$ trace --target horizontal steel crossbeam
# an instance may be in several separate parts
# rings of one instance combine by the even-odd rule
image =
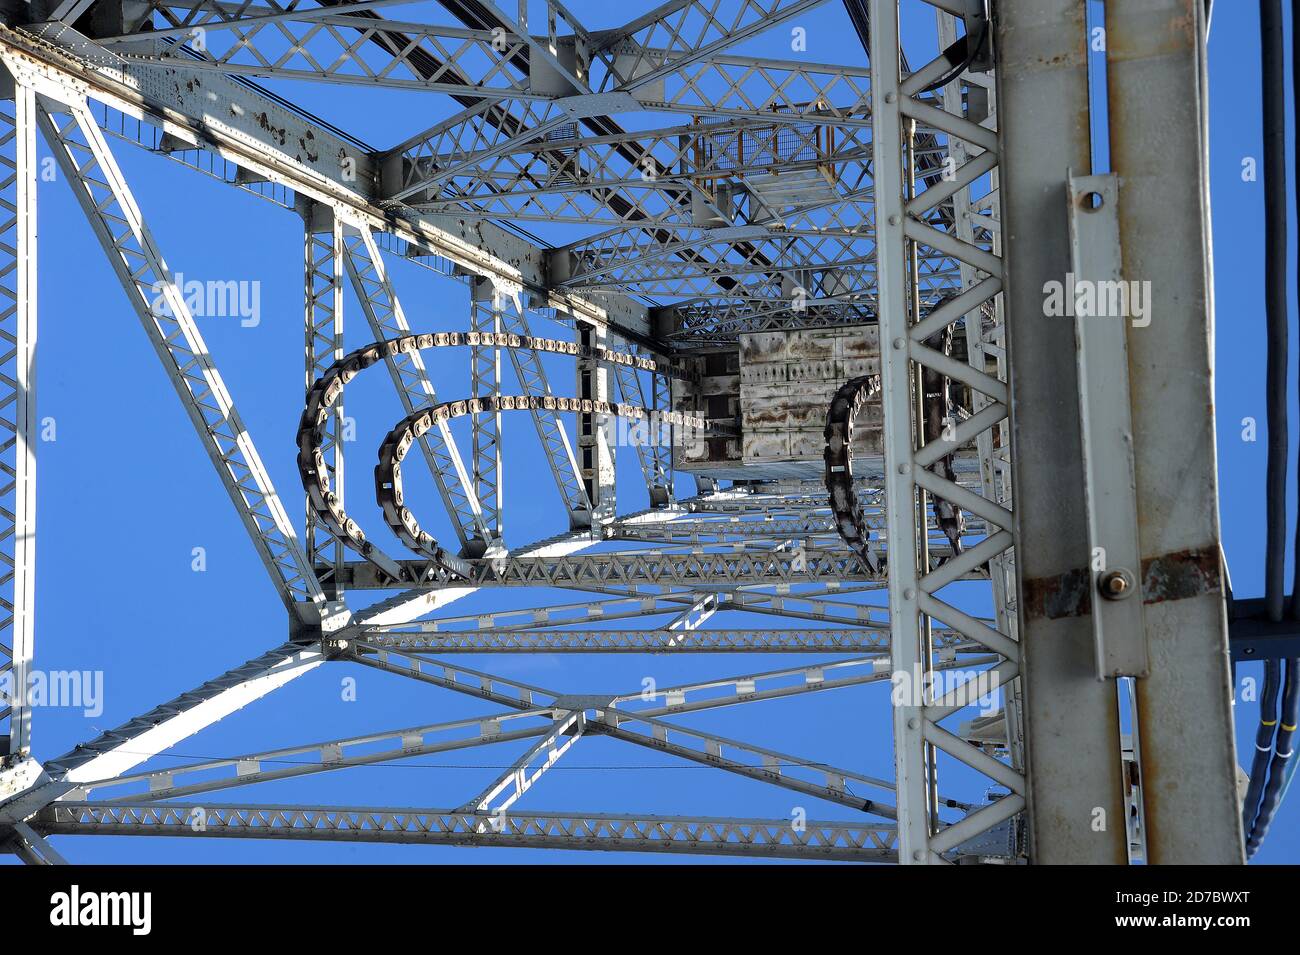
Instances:
[[[580,849],[867,862],[895,862],[895,831],[887,825],[809,821],[798,828],[789,820],[577,813],[506,813],[500,832],[484,824],[483,816],[473,812],[419,809],[178,804],[128,804],[58,803],[37,816],[34,828],[44,835],[144,835],[210,838],[249,838],[320,841]]]

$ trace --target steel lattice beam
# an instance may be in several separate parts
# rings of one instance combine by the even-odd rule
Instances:
[[[15,83],[13,99],[0,101],[0,688],[0,725],[6,722],[6,756],[23,757],[30,751],[31,715],[26,697],[34,648],[35,454],[36,409],[35,398],[36,298],[36,104],[33,90]]]
[[[727,819],[575,813],[508,813],[498,833],[478,813],[421,809],[208,805],[150,805],[61,803],[41,813],[36,828],[42,834],[157,835],[201,837],[283,839],[306,841],[370,842],[655,852],[703,855],[738,855],[885,863],[895,860],[893,828],[884,825],[812,822],[798,829],[787,820]]]

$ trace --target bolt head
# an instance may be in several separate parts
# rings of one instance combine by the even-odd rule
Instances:
[[[1111,600],[1118,600],[1127,597],[1134,589],[1134,580],[1129,572],[1123,569],[1116,569],[1103,574],[1098,582],[1098,588],[1102,596]]]

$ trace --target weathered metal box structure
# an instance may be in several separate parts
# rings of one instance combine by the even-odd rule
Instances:
[[[682,435],[674,458],[677,469],[733,480],[819,479],[823,470],[824,429],[830,400],[838,387],[851,378],[880,372],[879,341],[875,325],[852,328],[754,332],[740,335],[737,350],[715,352],[689,359],[699,373],[698,381],[674,381],[673,408],[705,418],[727,436],[717,437]],[[863,410],[854,439],[854,458],[868,467],[881,456],[883,420],[878,400],[874,400]]]

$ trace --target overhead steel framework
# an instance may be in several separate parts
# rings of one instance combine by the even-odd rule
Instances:
[[[903,0],[746,0],[669,0],[614,29],[589,29],[559,0],[443,0],[437,5],[398,0],[34,0],[10,4],[1,31],[0,514],[3,518],[2,671],[21,689],[33,664],[35,523],[36,141],[44,138],[113,269],[290,618],[289,640],[61,756],[43,754],[22,691],[4,704],[0,844],[30,863],[76,859],[76,834],[476,845],[904,863],[1240,860],[1214,474],[1203,108],[1204,14],[1200,0],[1116,0],[1107,6],[1110,118],[1114,174],[1091,175],[1086,0]],[[289,450],[255,445],[109,141],[140,147],[302,216],[306,392],[296,452],[307,504],[291,506],[263,462]],[[155,756],[319,667],[365,667],[480,701],[483,715],[159,768]],[[595,735],[817,799],[824,821],[530,810],[553,764]],[[488,745],[511,751],[501,777],[455,806],[327,806],[195,801],[202,794]],[[545,688],[458,663],[465,653],[798,654],[782,666],[621,695]],[[894,689],[889,730],[844,710],[861,738],[893,747],[889,779],[762,745],[765,701]],[[432,104],[402,142],[375,149],[273,92],[282,80],[420,92]],[[530,544],[511,539],[507,511],[530,506],[503,482],[511,410],[530,417],[559,498],[553,536]],[[1159,313],[1148,329],[1044,317],[1043,285],[1068,278],[1150,280]],[[398,396],[373,500],[345,452],[344,384],[382,364]],[[765,35],[795,29],[817,7],[860,35],[865,56],[843,64],[752,54]],[[403,308],[394,258],[467,283],[470,314],[442,325]],[[753,716],[747,742],[676,722],[676,716],[741,705]],[[495,587],[542,588],[524,608],[455,615],[455,601]],[[649,509],[621,509],[615,454],[636,454]],[[444,349],[468,361],[470,393],[444,393],[428,356]],[[900,14],[934,29],[930,55],[914,67],[900,43]],[[798,411],[771,421],[779,401],[816,403],[812,452],[794,442]],[[407,499],[400,470],[425,466],[444,509]],[[1177,113],[1179,143],[1152,141],[1154,110]],[[669,437],[619,446],[616,417]],[[994,686],[1001,706],[972,720],[973,688]],[[530,236],[536,222],[580,236],[555,246]],[[572,381],[549,380],[554,355],[572,361]],[[795,356],[772,372],[773,348]],[[450,424],[468,418],[467,446]]]

